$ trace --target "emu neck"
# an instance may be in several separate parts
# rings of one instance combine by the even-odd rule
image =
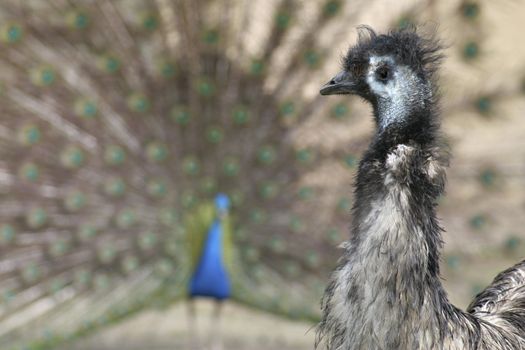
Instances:
[[[428,167],[433,161],[431,153],[435,141],[434,129],[428,121],[431,116],[418,116],[401,123],[394,123],[379,129],[360,165],[356,185],[356,204],[354,208],[353,237],[348,251],[349,297],[354,320],[349,322],[362,325],[362,330],[354,329],[350,333],[356,336],[355,341],[363,348],[376,348],[401,349],[416,348],[415,344],[437,342],[441,321],[439,313],[447,303],[439,277],[439,253],[441,246],[441,236],[435,213],[435,202],[442,189],[441,178],[437,187],[433,184],[435,173]]]
[[[376,123],[376,131],[373,139],[370,145],[368,155],[371,151],[377,156],[385,157],[389,150],[399,144],[416,144],[422,148],[433,147],[436,140],[438,129],[435,112],[431,106],[435,104],[424,100],[420,102],[412,101],[409,106],[403,106],[403,100],[399,101],[376,101],[373,106],[374,119]]]
[[[325,293],[322,305],[323,316],[318,333],[318,342],[326,341],[328,350],[356,350],[379,349],[399,350],[410,349],[465,349],[462,345],[473,339],[474,330],[480,327],[470,316],[462,312],[449,303],[439,278],[439,255],[441,247],[441,230],[437,221],[435,210],[437,197],[443,194],[447,161],[446,154],[438,148],[438,124],[431,109],[406,116],[403,121],[389,124],[387,128],[379,128],[360,163],[355,190],[355,204],[353,208],[352,237]]]

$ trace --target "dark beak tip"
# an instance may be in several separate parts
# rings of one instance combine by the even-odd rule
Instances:
[[[320,95],[326,96],[324,95],[329,95],[328,90],[329,90],[328,87],[330,86],[326,86],[326,85],[322,87],[321,88],[319,91]]]
[[[325,95],[344,94],[351,94],[354,88],[354,84],[348,72],[343,71],[339,73],[328,82],[320,88],[320,95],[327,96]]]
[[[322,86],[320,90],[319,89],[320,94],[324,96],[333,94],[340,84],[337,84],[332,78],[331,80]]]
[[[348,87],[343,84],[329,84],[331,83],[324,85],[319,91],[321,95],[326,96],[331,95],[335,95],[350,94],[350,90],[349,92]]]

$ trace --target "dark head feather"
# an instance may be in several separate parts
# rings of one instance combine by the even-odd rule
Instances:
[[[386,34],[378,34],[371,28],[367,26],[360,26],[358,29],[358,43],[349,50],[343,61],[343,68],[357,75],[365,71],[370,55],[385,56],[392,56],[398,64],[407,66],[423,78],[430,79],[433,75],[443,57],[442,53],[442,45],[432,34],[423,35],[414,27],[409,27],[404,29],[391,31]]]

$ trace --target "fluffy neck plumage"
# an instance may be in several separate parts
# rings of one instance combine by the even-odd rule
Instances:
[[[359,169],[356,187],[356,205],[354,209],[354,234],[349,252],[353,261],[354,286],[363,293],[353,300],[363,308],[370,307],[374,312],[364,311],[363,322],[370,327],[369,332],[376,333],[380,330],[387,333],[375,335],[387,344],[395,339],[394,335],[404,331],[407,336],[420,336],[417,328],[438,330],[435,300],[443,300],[444,294],[439,277],[439,251],[441,247],[441,233],[436,219],[435,202],[443,188],[444,176],[441,165],[432,153],[437,151],[434,145],[436,136],[430,122],[432,116],[419,113],[410,116],[403,122],[379,130],[363,160]],[[375,323],[381,320],[390,320],[390,336],[383,325]],[[400,346],[394,342],[389,345],[393,348]],[[437,337],[437,333],[424,336]]]
[[[441,236],[435,213],[436,198],[443,192],[445,162],[436,145],[436,127],[432,122],[433,114],[423,115],[422,111],[408,117],[401,123],[394,123],[385,128],[379,128],[360,164],[357,179],[353,212],[352,238],[346,248],[346,253],[331,285],[323,304],[324,318],[320,327],[326,327],[332,335],[330,349],[409,349],[430,348],[441,341],[444,320],[440,313],[453,307],[448,303],[439,278],[439,251],[441,247]]]
[[[441,246],[441,230],[437,222],[435,212],[436,199],[444,191],[444,169],[447,163],[437,144],[437,129],[431,114],[420,115],[421,119],[409,118],[412,122],[378,131],[360,164],[355,191],[355,205],[353,209],[352,237],[325,293],[322,304],[323,317],[318,330],[317,345],[324,341],[328,350],[367,350],[371,349],[392,350],[454,350],[477,349],[481,350],[504,349],[508,350],[523,349],[525,343],[521,321],[522,308],[519,289],[508,290],[509,286],[518,283],[512,273],[523,276],[516,267],[499,276],[487,298],[491,300],[495,291],[516,296],[515,300],[498,299],[500,315],[494,308],[491,312],[465,312],[456,308],[448,301],[439,277],[439,253]],[[477,308],[485,309],[490,303],[478,301]],[[428,128],[417,130],[422,124]]]

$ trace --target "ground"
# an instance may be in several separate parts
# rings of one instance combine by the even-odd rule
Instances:
[[[185,304],[179,303],[165,310],[155,310],[143,312],[124,322],[104,330],[74,344],[67,345],[62,350],[162,350],[189,349],[188,326]],[[293,322],[262,312],[252,310],[233,303],[227,303],[224,309],[224,320],[223,329],[225,350],[247,349],[252,350],[273,350],[277,349],[286,350],[313,349],[315,331],[312,324],[304,322]],[[198,301],[197,308],[199,316],[197,327],[200,334],[204,334],[208,329],[210,324],[212,308],[212,303],[206,300]],[[202,347],[198,350],[210,349],[208,347]]]

